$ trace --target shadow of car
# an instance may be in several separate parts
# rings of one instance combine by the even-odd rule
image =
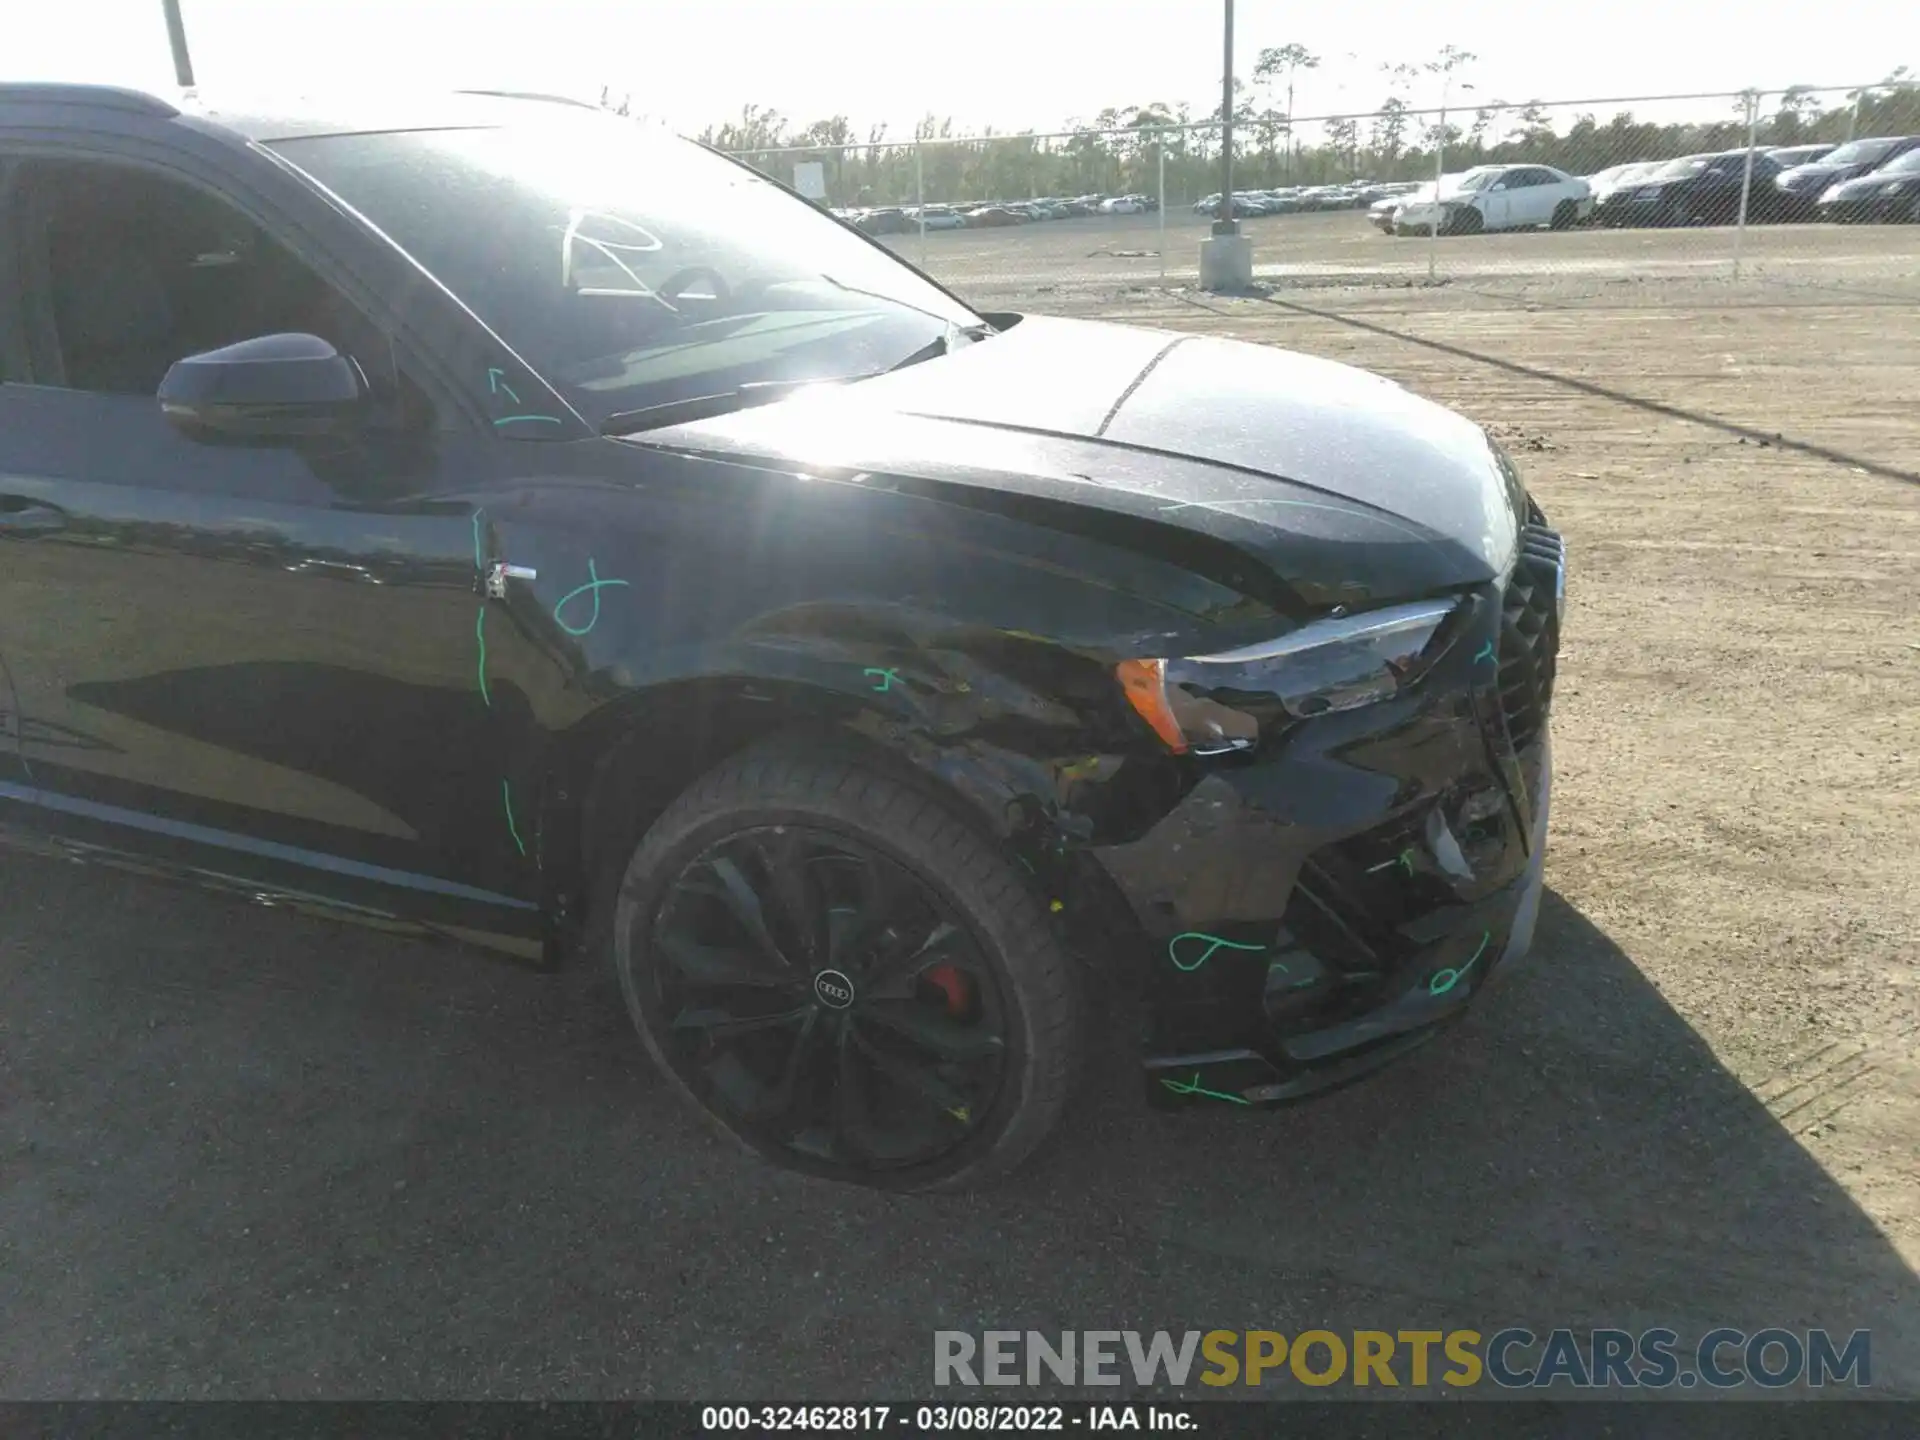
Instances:
[[[1920,1281],[1876,1222],[1725,1065],[1621,945],[1556,891],[1546,895],[1536,956],[1442,1043],[1315,1105],[1268,1113],[1144,1114],[1114,1085],[1041,1161],[992,1192],[900,1200],[758,1166],[687,1115],[638,1055],[599,968],[572,982],[506,965],[461,964],[449,947],[283,915],[129,878],[101,905],[98,872],[25,858],[0,873],[0,979],[10,995],[9,1224],[35,1241],[14,1251],[14,1277],[39,1317],[6,1342],[8,1380],[17,1394],[168,1392],[181,1350],[206,1344],[208,1311],[224,1316],[215,1396],[260,1393],[297,1363],[311,1395],[400,1391],[430,1375],[432,1394],[535,1393],[572,1373],[587,1392],[734,1401],[771,1394],[919,1394],[929,1385],[928,1330],[976,1323],[1049,1334],[1107,1317],[1148,1330],[1247,1324],[1352,1329],[1670,1326],[1691,1342],[1719,1324],[1872,1330],[1874,1395],[1911,1398],[1920,1346]],[[331,1295],[350,1277],[354,1304],[329,1303],[318,1353],[313,1309],[286,1294]],[[73,1346],[89,1326],[142,1344]],[[1118,1046],[1095,1064],[1124,1074],[1132,1062]],[[124,1284],[127,1254],[143,1255],[144,1283]],[[1683,1433],[1712,1434],[1713,1415],[1695,1410]],[[511,1263],[449,1265],[448,1256],[511,1256]]]

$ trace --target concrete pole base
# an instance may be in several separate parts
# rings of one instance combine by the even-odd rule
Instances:
[[[1242,292],[1251,288],[1253,275],[1253,258],[1250,238],[1240,233],[1212,234],[1201,241],[1200,252],[1200,286],[1203,290],[1220,293]]]

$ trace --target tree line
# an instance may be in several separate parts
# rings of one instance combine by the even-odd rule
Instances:
[[[837,206],[981,202],[1090,194],[1157,193],[1164,161],[1168,204],[1184,204],[1219,190],[1220,111],[1157,103],[1109,108],[1061,128],[1078,132],[1064,138],[1018,132],[954,139],[954,122],[927,115],[903,136],[878,123],[859,131],[845,114],[798,125],[773,108],[748,104],[737,120],[709,126],[693,137],[791,184],[796,161],[822,164],[829,204]],[[1407,97],[1416,84],[1438,80],[1442,93],[1477,57],[1449,47],[1430,63],[1386,67],[1389,93],[1372,113],[1323,120],[1297,134],[1291,118],[1299,79],[1319,66],[1319,59],[1296,44],[1261,51],[1248,82],[1235,81],[1235,189],[1431,178],[1439,145],[1448,172],[1488,163],[1539,162],[1582,175],[1619,163],[1741,147],[1749,129],[1744,95],[1720,117],[1658,124],[1624,109],[1606,118],[1584,110],[1559,118],[1544,102],[1493,99],[1441,115],[1417,112]],[[1757,144],[1772,145],[1843,141],[1856,136],[1920,133],[1920,89],[1902,65],[1879,84],[1837,97],[1800,86],[1755,98]],[[626,114],[630,103],[603,92],[602,104]]]

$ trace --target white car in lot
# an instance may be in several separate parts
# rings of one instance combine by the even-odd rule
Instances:
[[[1569,228],[1591,215],[1595,201],[1587,181],[1545,165],[1479,166],[1460,175],[1451,185],[1443,183],[1436,198],[1430,192],[1393,211],[1393,233],[1464,234],[1545,226],[1556,229]]]
[[[1367,213],[1370,222],[1389,234],[1393,232],[1396,213],[1405,206],[1431,198],[1434,193],[1434,184],[1430,181],[1425,183],[1394,182],[1383,188],[1384,193],[1369,206]],[[1464,172],[1456,172],[1442,177],[1442,189],[1456,185]]]
[[[1119,196],[1104,200],[1099,204],[1100,213],[1122,215],[1143,213],[1146,207],[1134,196]]]
[[[923,225],[926,230],[932,231],[964,228],[966,223],[962,215],[947,205],[930,205],[923,208],[916,218],[916,224]],[[909,210],[910,218],[915,213]]]

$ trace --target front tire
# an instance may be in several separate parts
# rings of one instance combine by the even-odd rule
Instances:
[[[1557,205],[1550,220],[1550,228],[1554,230],[1564,230],[1572,228],[1578,220],[1578,207],[1574,201],[1566,200]]]
[[[1026,878],[945,800],[851,756],[785,748],[752,750],[704,776],[666,810],[640,843],[623,877],[614,922],[615,960],[630,1014],[651,1057],[675,1087],[723,1133],[777,1164],[828,1178],[903,1192],[973,1188],[1007,1173],[1043,1143],[1063,1110],[1075,1067],[1080,1019],[1070,964]]]
[[[1464,236],[1478,235],[1484,230],[1485,222],[1483,216],[1475,206],[1467,205],[1457,212],[1450,227],[1453,234]]]

